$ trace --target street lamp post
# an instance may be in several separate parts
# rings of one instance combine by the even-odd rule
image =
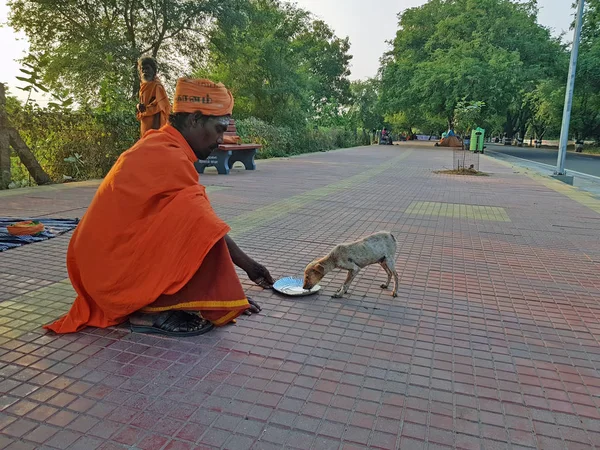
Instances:
[[[565,168],[565,162],[569,133],[570,119],[574,87],[577,62],[582,26],[584,3],[585,0],[578,0],[576,19],[570,62],[562,121],[557,165],[555,175],[566,175]]]

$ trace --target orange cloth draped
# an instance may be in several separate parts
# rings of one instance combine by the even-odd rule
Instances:
[[[138,111],[137,118],[141,123],[141,137],[149,130],[154,128],[154,115],[160,114],[159,128],[166,124],[170,113],[171,107],[168,96],[162,84],[157,77],[153,81],[143,82],[140,87],[139,94],[139,102],[145,105],[146,109],[143,113]]]
[[[225,240],[221,239],[214,245],[205,258],[201,266],[188,283],[177,293],[170,295],[163,294],[156,301],[139,311],[145,313],[156,313],[171,310],[184,310],[201,311],[202,317],[212,322],[217,326],[225,325],[233,320],[248,308],[249,304],[239,281],[231,286],[231,290],[227,293],[229,300],[215,300],[223,297],[222,287],[213,281],[220,278],[231,280],[237,280],[237,275]]]
[[[202,79],[180,78],[177,83],[173,108],[173,112],[193,113],[198,111],[205,115],[222,116],[231,115],[233,110],[234,100],[230,91],[221,83],[215,83],[207,79]]]
[[[122,323],[131,314],[153,304],[181,291],[193,279],[191,286],[193,292],[169,300],[170,309],[189,309],[187,304],[176,308],[178,298],[187,303],[194,301],[193,310],[209,310],[206,318],[221,326],[236,316],[249,306],[229,255],[220,243],[230,229],[213,211],[203,186],[198,183],[198,174],[193,164],[198,159],[181,134],[168,124],[160,130],[152,130],[130,149],[121,155],[101,185],[71,239],[67,255],[67,269],[77,297],[68,314],[45,328],[61,333],[76,332],[89,325],[102,328]],[[208,272],[201,266],[212,250],[216,251],[206,265]]]

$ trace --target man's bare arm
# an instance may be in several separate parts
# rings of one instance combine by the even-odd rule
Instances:
[[[242,250],[238,246],[228,234],[225,238],[233,263],[246,272],[251,280],[263,288],[271,288],[274,283],[274,281],[269,272],[264,266],[255,261]]]

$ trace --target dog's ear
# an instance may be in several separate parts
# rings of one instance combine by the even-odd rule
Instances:
[[[314,268],[317,272],[323,276],[325,275],[325,269],[322,264],[318,263],[314,266]]]

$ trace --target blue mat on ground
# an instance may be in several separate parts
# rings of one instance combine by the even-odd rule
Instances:
[[[47,240],[65,233],[72,230],[77,226],[79,219],[61,219],[39,218],[12,218],[0,217],[0,252],[13,248],[19,247],[23,245]],[[39,234],[34,236],[14,236],[9,234],[7,230],[7,226],[22,221],[28,220],[37,221],[45,225],[45,230]]]

